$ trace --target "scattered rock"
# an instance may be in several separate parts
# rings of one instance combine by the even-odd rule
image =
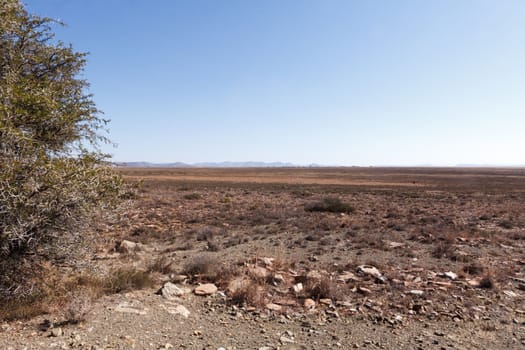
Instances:
[[[285,282],[285,279],[283,275],[281,274],[276,274],[273,276],[273,280],[278,283],[282,283]]]
[[[274,258],[264,257],[260,259],[265,266],[267,267],[271,267],[273,264]]]
[[[404,247],[405,245],[404,243],[391,241],[389,242],[388,243],[389,247],[393,249],[398,248]]]
[[[190,314],[190,312],[185,306],[181,305],[177,305],[176,307],[171,307],[165,308],[168,313],[173,314],[178,314],[184,317],[184,318],[188,318]]]
[[[164,284],[164,285],[158,292],[158,294],[162,295],[163,298],[170,300],[174,299],[183,295],[184,291],[171,282],[168,282]]]
[[[282,310],[282,306],[281,306],[277,304],[272,303],[268,303],[267,305],[266,303],[266,308],[273,311],[280,311]]]
[[[330,305],[332,304],[332,300],[328,298],[323,298],[319,300],[319,303],[325,305]]]
[[[312,299],[308,298],[304,300],[304,307],[307,309],[311,310],[315,308],[315,301]]]
[[[300,293],[303,289],[303,285],[302,283],[298,283],[293,286],[293,289],[295,293]]]
[[[469,286],[477,288],[480,287],[480,280],[478,279],[467,279],[466,281]]]
[[[345,272],[343,273],[337,277],[336,281],[346,283],[350,281],[359,281],[359,279],[356,275],[351,272]]]
[[[421,296],[425,293],[421,290],[410,290],[409,293],[414,295]]]
[[[218,289],[215,285],[211,283],[206,283],[208,284],[203,284],[194,289],[194,293],[197,295],[204,295],[202,296],[212,295],[216,293]]]
[[[376,278],[376,280],[382,283],[386,282],[386,279],[376,267],[369,265],[361,265],[357,267],[357,272],[363,273],[363,274],[372,276]]]
[[[128,304],[130,303],[124,302],[116,306],[115,311],[125,313],[130,313],[142,315],[146,315],[147,314],[146,310],[137,308],[138,307]]]
[[[284,344],[289,343],[295,343],[295,340],[289,337],[283,335],[283,336],[280,337],[280,342]]]
[[[136,243],[128,240],[124,240],[122,241],[121,241],[117,248],[117,250],[121,253],[130,253],[142,250],[143,245],[139,243]]]
[[[455,273],[451,271],[447,271],[449,272],[445,272],[443,275],[448,278],[452,280],[453,280],[457,279],[458,275]]]
[[[503,293],[507,296],[513,298],[518,296],[518,294],[512,291],[508,290],[504,290]]]
[[[51,331],[50,336],[55,337],[59,337],[63,335],[63,333],[62,328],[58,327],[59,328],[53,328]]]
[[[358,287],[357,287],[355,291],[356,291],[361,294],[367,295],[372,293],[372,291],[368,288],[360,286]]]

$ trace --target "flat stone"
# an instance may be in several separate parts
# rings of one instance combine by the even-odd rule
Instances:
[[[289,337],[283,335],[283,336],[280,337],[280,339],[281,343],[285,344],[286,343],[295,343],[295,340]]]
[[[475,287],[476,288],[480,286],[480,280],[478,279],[468,279],[466,280],[468,285],[472,287]]]
[[[376,267],[369,265],[361,265],[357,267],[357,271],[366,275],[372,276],[374,277],[381,282],[384,283],[386,279],[384,277],[381,273]]]
[[[146,311],[128,307],[117,307],[115,310],[115,311],[123,313],[128,313],[142,315],[146,315],[147,313]]]
[[[211,283],[206,283],[208,284],[203,284],[194,289],[194,293],[197,295],[201,295],[205,296],[208,295],[212,295],[216,293],[218,289],[215,285]]]
[[[453,280],[457,279],[458,275],[455,273],[451,271],[449,271],[444,273],[444,276],[452,280]]]
[[[390,241],[388,244],[390,248],[394,249],[397,248],[404,247],[405,245],[404,243],[398,242]]]
[[[190,312],[185,306],[181,305],[177,305],[176,307],[170,307],[166,308],[166,311],[171,314],[177,314],[183,316],[184,318],[188,318],[190,314]]]
[[[507,296],[513,298],[519,296],[518,294],[512,291],[508,290],[504,290],[503,293]]]
[[[337,277],[336,281],[346,283],[349,281],[359,281],[359,279],[354,273],[350,272],[343,272],[342,274]]]
[[[362,294],[367,295],[373,293],[371,292],[373,291],[368,288],[359,286],[356,290],[358,292]]]
[[[281,274],[276,274],[273,276],[273,280],[278,283],[283,283],[285,280],[284,276]]]
[[[311,310],[312,309],[314,309],[316,304],[314,300],[310,298],[308,298],[304,300],[304,307]]]
[[[120,304],[115,308],[115,311],[123,313],[131,313],[141,315],[145,315],[147,314],[146,310],[142,309],[140,309],[125,302]]]
[[[295,293],[300,293],[304,288],[302,283],[298,283],[293,286],[293,289]]]
[[[421,296],[425,293],[421,290],[410,290],[409,293],[414,295]]]
[[[266,303],[266,308],[273,311],[280,311],[282,310],[282,306],[281,306],[277,304],[272,303],[268,303],[267,305]]]

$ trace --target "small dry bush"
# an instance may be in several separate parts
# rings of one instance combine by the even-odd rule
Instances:
[[[493,278],[491,274],[490,273],[486,273],[482,278],[479,283],[479,288],[486,289],[492,289],[495,287],[495,283]]]
[[[173,260],[165,256],[161,256],[151,262],[148,268],[148,272],[158,272],[162,274],[168,274],[176,272],[176,270],[173,265],[174,264]]]
[[[201,280],[205,280],[214,281],[218,279],[221,268],[221,265],[216,255],[208,253],[204,253],[191,257],[185,264],[182,272],[187,275],[191,276],[196,277]]]
[[[345,294],[343,285],[339,284],[328,276],[324,276],[319,280],[310,280],[306,281],[304,288],[304,293],[305,297],[311,298],[317,300],[321,299],[326,298],[334,300],[340,300],[344,299]]]
[[[222,230],[216,227],[210,226],[206,226],[200,228],[195,232],[197,241],[208,241],[213,239],[216,235],[223,234]]]
[[[64,283],[65,290],[69,291],[73,296],[77,293],[82,293],[91,297],[91,299],[95,299],[109,293],[107,292],[105,281],[105,278],[97,276],[93,274],[84,272],[80,274],[72,276]]]
[[[152,287],[154,283],[149,273],[145,271],[139,270],[133,267],[127,267],[125,268],[119,268],[111,270],[105,280],[104,285],[107,292],[112,293],[120,293],[132,290]]]
[[[26,297],[18,299],[11,299],[1,303],[0,308],[0,320],[5,321],[20,320],[29,319],[36,316],[46,313],[48,310],[44,298],[39,296],[34,296],[32,297]]]
[[[451,236],[447,236],[442,240],[436,243],[435,247],[432,251],[432,256],[436,258],[450,257],[454,257],[455,248],[454,244],[454,240]]]
[[[166,238],[167,234],[162,232],[156,228],[151,226],[141,225],[142,226],[135,227],[126,238],[131,241],[140,243],[147,244],[152,241],[161,239]]]
[[[152,287],[154,283],[149,271],[140,270],[133,267],[112,268],[106,275],[100,276],[89,273],[84,273],[71,277],[65,284],[65,289],[74,293],[85,299],[89,297],[93,300],[103,295],[108,294],[119,293],[137,289]]]
[[[82,291],[73,294],[70,298],[70,300],[65,309],[63,315],[64,319],[64,323],[72,324],[76,324],[86,320],[87,315],[91,311],[92,307],[92,296],[86,291],[82,292]]]
[[[512,229],[514,227],[514,223],[512,221],[508,220],[503,220],[499,222],[498,225],[499,226],[505,229]]]
[[[463,272],[467,273],[470,275],[479,275],[484,272],[484,266],[476,262],[473,262],[473,263],[466,265],[463,268]]]
[[[211,252],[217,252],[221,249],[221,245],[215,241],[208,241],[207,244],[207,250]]]
[[[183,196],[184,199],[189,200],[196,200],[201,198],[201,195],[197,193],[190,193],[192,194],[187,194]]]
[[[253,280],[247,280],[241,287],[237,289],[232,293],[230,295],[230,300],[233,304],[238,305],[249,305],[257,307],[263,307],[265,304],[265,287]]]
[[[355,208],[347,203],[343,202],[339,198],[335,197],[325,197],[320,201],[309,203],[305,206],[305,210],[311,212],[321,212],[342,213],[351,213],[355,212]]]

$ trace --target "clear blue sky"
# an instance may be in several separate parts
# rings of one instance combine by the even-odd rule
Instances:
[[[258,0],[162,0],[30,0],[25,2],[30,12],[59,19],[67,23],[67,28],[56,28],[59,38],[72,44],[77,50],[90,52],[85,76],[91,83],[97,104],[111,120],[109,137],[119,145],[116,149],[108,149],[117,161],[188,162],[217,161],[286,161],[302,164],[316,163],[339,165],[410,165],[419,164],[452,165],[460,163],[495,164],[525,164],[525,0],[415,0],[411,1],[373,0]]]

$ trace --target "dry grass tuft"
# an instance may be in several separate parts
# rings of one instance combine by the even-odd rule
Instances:
[[[65,323],[72,324],[76,324],[86,320],[86,318],[92,307],[92,296],[87,292],[78,292],[71,296],[70,301],[67,305],[64,311],[64,315]]]
[[[463,266],[463,272],[467,273],[471,275],[479,275],[484,272],[484,266],[476,262]]]
[[[201,195],[197,193],[189,193],[191,194],[187,194],[183,196],[184,199],[189,200],[196,200],[201,198]]]
[[[438,242],[437,243],[432,251],[432,255],[434,258],[453,257],[455,252],[454,238],[451,236],[447,236],[442,240]]]
[[[312,280],[307,281],[304,287],[304,293],[305,297],[317,300],[325,298],[335,300],[340,300],[344,298],[344,293],[343,286],[339,284],[328,276],[324,276],[319,280]]]
[[[208,253],[204,253],[191,257],[185,264],[182,273],[191,276],[200,280],[206,280],[214,282],[219,279],[221,270],[221,264],[219,260],[215,254]]]
[[[26,320],[39,315],[47,313],[48,311],[45,300],[39,297],[29,297],[31,298],[16,299],[5,301],[1,303],[0,308],[0,320],[5,321],[22,320]]]
[[[120,293],[132,290],[145,288],[152,287],[154,283],[149,273],[145,271],[139,270],[133,267],[129,268],[120,268],[111,270],[108,275],[104,281],[105,290],[110,293]]]
[[[152,262],[151,263],[148,268],[148,272],[158,272],[162,274],[168,274],[176,272],[176,271],[173,265],[173,261],[169,258],[165,256],[160,256]]]
[[[265,287],[253,280],[247,280],[242,286],[230,294],[230,300],[233,304],[240,305],[248,305],[258,307],[263,307],[265,304]]]

